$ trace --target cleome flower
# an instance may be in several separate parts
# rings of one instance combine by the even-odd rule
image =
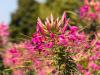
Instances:
[[[99,15],[100,11],[100,2],[99,1],[89,0],[84,0],[84,4],[80,9],[80,17],[83,18],[84,17],[90,19],[88,18],[92,19],[96,19],[99,20],[100,18],[100,13]]]
[[[65,32],[68,27],[69,18],[67,21],[66,16],[66,15],[65,11],[60,21],[58,17],[55,21],[52,15],[51,14],[50,18],[46,18],[45,24],[42,23],[40,19],[41,18],[38,18],[37,23],[37,29],[36,27],[37,32],[41,33],[43,35],[50,35],[50,33],[56,34],[60,34],[65,33]]]
[[[30,40],[26,40],[26,41],[19,44],[13,44],[12,48],[9,49],[4,52],[3,57],[3,62],[5,66],[5,67],[9,67],[13,71],[12,75],[26,75],[23,73],[27,73],[24,71],[30,71],[34,70],[36,75],[68,75],[66,74],[71,75],[72,73],[76,75],[79,75],[80,73],[77,74],[77,70],[79,69],[79,70],[82,74],[83,75],[89,75],[94,74],[100,70],[100,65],[99,67],[98,63],[100,56],[100,41],[99,43],[98,38],[95,34],[95,38],[93,40],[89,40],[89,39],[88,35],[85,35],[85,33],[81,31],[82,32],[80,32],[78,27],[69,25],[69,19],[66,18],[66,14],[65,11],[61,19],[58,18],[54,20],[53,16],[51,15],[48,19],[47,17],[44,25],[40,19],[41,18],[38,18],[37,23],[36,32],[32,35],[32,39]],[[92,70],[94,71],[91,71]]]

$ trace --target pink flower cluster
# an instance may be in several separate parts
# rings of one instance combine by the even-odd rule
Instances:
[[[51,72],[52,72],[54,68],[55,67],[51,66],[50,65],[52,61],[47,59],[48,58],[43,55],[45,54],[39,54],[38,50],[37,52],[34,46],[32,45],[30,41],[24,41],[26,42],[22,42],[19,44],[14,44],[10,49],[6,50],[3,56],[3,60],[5,67],[9,67],[13,72],[12,71],[12,75],[25,75],[26,70],[35,70],[36,74],[39,75],[46,75]]]
[[[58,19],[54,19],[52,15],[48,18],[47,17],[44,25],[41,20],[38,18],[36,30],[37,31],[33,34],[32,39],[33,40],[27,41],[23,42],[25,43],[16,44],[10,49],[6,50],[3,56],[4,65],[7,67],[9,67],[13,70],[13,74],[11,75],[25,75],[25,70],[30,70],[34,69],[36,73],[36,75],[47,75],[49,74],[54,75],[58,75],[59,71],[58,73],[57,65],[57,61],[55,58],[59,59],[57,58],[64,59],[60,57],[58,55],[60,52],[62,55],[62,51],[64,52],[63,56],[65,58],[67,58],[67,55],[65,55],[67,52],[71,54],[71,58],[74,59],[75,63],[78,64],[78,67],[80,71],[83,75],[86,75],[97,74],[96,71],[97,73],[100,69],[100,65],[99,67],[98,63],[100,56],[100,42],[99,42],[97,37],[93,40],[89,40],[87,34],[86,36],[84,32],[79,32],[79,28],[76,26],[70,26],[68,22],[69,22],[69,19],[66,19],[66,13],[64,13],[61,19],[57,18]],[[62,67],[61,66],[62,72],[64,67]],[[25,65],[28,63],[30,63],[30,65]],[[63,50],[59,50],[62,48]],[[66,64],[63,64],[60,66],[64,65]]]
[[[76,54],[73,58],[77,63],[77,65],[79,69],[82,73],[83,75],[87,75],[98,74],[99,70],[100,72],[100,65],[99,64],[100,60],[99,62],[100,56],[100,41],[93,40],[93,42],[92,40],[90,44],[91,48],[85,50],[87,51],[83,52],[79,52],[79,54]]]
[[[1,23],[0,24],[0,45],[5,45],[7,43],[9,34],[8,28],[9,29],[8,25]]]
[[[82,18],[86,18],[84,19],[88,18],[89,20],[93,19],[91,20],[95,19],[99,20],[100,18],[100,2],[99,1],[89,0],[91,1],[87,0],[84,0],[84,4],[80,9],[80,17]]]

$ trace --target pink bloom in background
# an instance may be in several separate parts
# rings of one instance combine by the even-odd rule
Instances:
[[[90,62],[88,65],[89,70],[90,68],[94,70],[95,71],[96,70],[100,70],[100,66],[94,63],[95,62]]]
[[[20,69],[18,70],[14,70],[12,74],[13,75],[25,75],[23,71]]]
[[[1,23],[0,24],[0,45],[2,46],[6,44],[7,44],[8,40],[9,33],[8,29],[9,29],[8,25]]]
[[[8,36],[9,35],[8,28],[9,28],[8,25],[1,23],[0,26],[0,36]]]
[[[95,19],[97,16],[95,13],[90,13],[89,12],[88,17]]]
[[[81,17],[85,17],[86,16],[86,12],[87,14],[89,10],[89,6],[87,5],[85,5],[81,7],[80,10],[80,15]]]
[[[97,43],[96,41],[96,46],[100,48],[100,41],[98,41]]]
[[[91,1],[87,0],[84,0],[84,4],[80,9],[80,17],[86,19],[86,18],[89,19],[95,20],[93,19],[99,20],[100,18],[100,2],[99,1],[89,0]]]
[[[5,52],[4,61],[3,59],[4,65],[8,66],[12,66],[13,67],[17,65],[15,64],[21,64],[21,60],[20,62],[21,57],[21,53],[19,52],[20,51],[15,48],[13,48],[8,50]]]
[[[88,71],[84,74],[87,75],[91,75],[89,71]]]

